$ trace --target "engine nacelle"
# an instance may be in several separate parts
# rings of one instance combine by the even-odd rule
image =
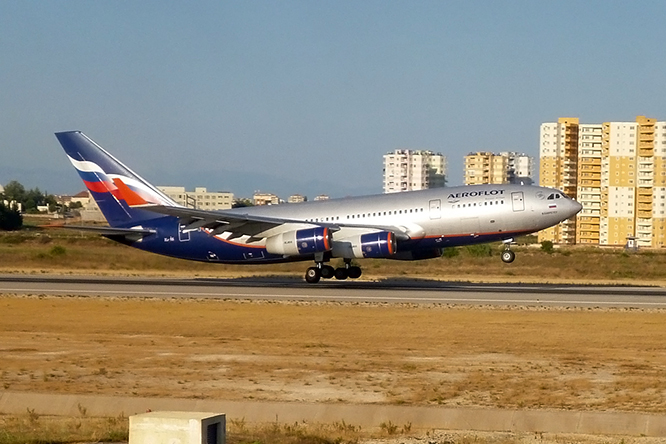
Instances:
[[[286,232],[267,238],[266,243],[266,249],[268,253],[286,255],[304,255],[325,252],[331,250],[332,238],[332,233],[327,227],[315,227],[312,228]]]
[[[360,234],[333,241],[333,245],[332,252],[334,257],[353,258],[384,258],[389,257],[395,254],[397,250],[395,237],[394,233],[385,231]]]

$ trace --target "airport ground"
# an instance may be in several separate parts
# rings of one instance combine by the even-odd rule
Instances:
[[[407,304],[268,302],[65,297],[34,296],[2,295],[0,331],[0,390],[26,392],[102,394],[107,395],[305,402],[497,407],[501,408],[647,412],[666,413],[665,311],[654,309],[624,309],[415,305]],[[458,256],[419,263],[366,261],[364,278],[419,276],[456,280],[551,282],[603,282],[660,285],[666,278],[666,254],[658,252],[627,254],[618,251],[583,249],[563,250],[550,254],[528,246],[518,248],[517,262],[508,266],[493,258],[463,249]],[[98,239],[68,235],[18,235],[0,236],[0,271],[18,273],[45,273],[234,276],[255,272],[270,274],[301,274],[303,264],[289,264],[255,269],[183,262],[142,253]],[[654,437],[606,437],[464,432],[413,431],[421,434],[411,442],[635,442],[661,442]],[[325,442],[364,440],[368,437],[329,429]],[[31,422],[29,411],[25,416],[4,421]],[[387,443],[388,429],[376,432]],[[278,442],[274,436],[263,441]]]

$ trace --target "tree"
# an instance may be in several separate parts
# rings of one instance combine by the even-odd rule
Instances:
[[[26,191],[25,187],[16,180],[9,182],[5,188],[5,201],[18,203],[22,205],[22,210],[27,213],[36,213],[38,206],[48,205],[50,211],[54,211],[56,208],[56,201],[54,196],[43,192],[38,187]]]
[[[26,191],[24,186],[17,181],[11,180],[5,187],[5,199],[10,202],[14,201],[18,203],[25,203],[26,197]]]
[[[232,205],[232,208],[237,208],[254,206],[254,204],[251,199],[245,198],[237,198],[239,199],[235,199]]]
[[[17,230],[21,228],[23,220],[22,216],[16,207],[10,208],[4,205],[5,204],[0,200],[0,230],[9,231]]]

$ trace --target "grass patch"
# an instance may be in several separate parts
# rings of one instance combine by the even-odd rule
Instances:
[[[363,259],[354,261],[363,268],[365,278],[385,278],[398,277],[493,281],[537,282],[620,283],[666,283],[666,250],[644,250],[629,254],[620,249],[585,247],[580,246],[556,248],[545,242],[540,249],[538,244],[519,244],[513,247],[517,257],[513,264],[503,264],[498,257],[505,246],[497,243],[445,249],[442,258],[410,262],[379,259]],[[217,264],[176,259],[145,252],[113,242],[105,238],[56,229],[45,232],[35,230],[15,233],[0,233],[0,272],[22,272],[29,270],[47,273],[140,274],[159,274],[224,277],[256,275],[290,275],[301,278],[307,263],[294,263],[254,266]],[[335,260],[331,264],[336,267],[343,262]]]
[[[59,444],[85,442],[123,442],[128,440],[128,419],[123,416],[108,418],[69,417],[40,416],[32,409],[28,409],[24,415],[0,415],[0,444]]]

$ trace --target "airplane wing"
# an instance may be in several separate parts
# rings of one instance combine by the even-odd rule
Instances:
[[[370,227],[366,225],[320,222],[307,222],[300,220],[259,216],[222,211],[211,211],[180,207],[148,204],[146,205],[135,205],[134,208],[139,208],[161,214],[178,217],[183,225],[182,232],[192,231],[202,228],[207,229],[211,235],[227,232],[231,233],[227,239],[231,240],[245,236],[249,236],[249,242],[259,240],[270,230],[276,229],[283,225],[290,225],[292,230],[294,225],[327,227],[333,232],[339,231],[345,228],[373,229],[394,232],[399,240],[411,239],[404,227],[386,226],[378,226]],[[271,235],[275,234],[272,230]]]

